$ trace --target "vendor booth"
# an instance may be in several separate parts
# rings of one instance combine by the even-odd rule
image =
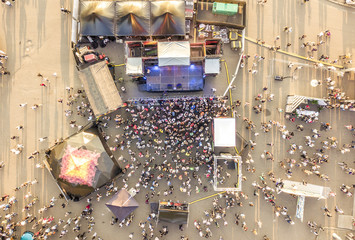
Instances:
[[[241,156],[234,156],[230,154],[222,154],[219,156],[214,156],[214,163],[213,186],[215,191],[241,191],[242,187],[241,185],[242,181],[242,169],[241,160],[242,160]],[[225,174],[229,174],[230,177],[226,177]]]
[[[158,221],[180,224],[186,224],[188,223],[189,209],[189,205],[184,203],[164,202],[159,202],[158,215]]]

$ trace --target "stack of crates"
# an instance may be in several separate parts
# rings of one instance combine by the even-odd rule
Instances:
[[[230,30],[229,35],[229,39],[231,44],[231,48],[234,50],[236,50],[242,48],[241,43],[240,39],[239,41],[238,38],[238,32],[235,30]]]
[[[214,2],[213,5],[212,12],[215,14],[219,14],[226,15],[230,16],[235,15],[238,13],[238,4],[224,3],[218,2]]]

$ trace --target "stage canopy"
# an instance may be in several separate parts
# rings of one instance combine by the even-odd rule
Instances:
[[[123,220],[132,212],[139,206],[138,202],[128,193],[126,189],[120,189],[106,204],[106,205],[118,219],[121,222]]]
[[[146,36],[150,35],[150,3],[145,1],[132,1],[128,2],[117,2],[116,5],[117,29],[116,34],[119,36]]]
[[[159,203],[158,216],[158,220],[161,221],[170,223],[183,224],[187,224],[188,220],[189,208],[188,204],[175,203],[169,202],[161,202]]]
[[[214,134],[214,146],[217,147],[235,147],[236,145],[236,127],[235,118],[214,118],[213,132]]]
[[[113,156],[105,142],[100,136],[101,136],[98,130],[95,126],[90,126],[82,131],[73,135],[62,142],[49,149],[46,153],[46,164],[48,169],[56,181],[59,187],[68,199],[79,199],[88,195],[96,189],[102,186],[117,176],[121,171],[115,159],[109,156]]]
[[[80,12],[81,34],[85,36],[114,36],[114,30],[115,8],[115,2],[101,1],[81,1]]]
[[[190,65],[190,43],[187,41],[180,41],[178,42],[158,42],[158,62],[159,66],[170,66],[175,65],[173,66],[186,65]]]
[[[151,1],[151,28],[153,36],[160,35],[185,35],[185,1]]]
[[[100,117],[99,116],[115,110],[122,106],[122,100],[107,65],[103,60],[86,68],[80,71],[79,72],[79,77],[83,85],[92,109],[96,117]]]

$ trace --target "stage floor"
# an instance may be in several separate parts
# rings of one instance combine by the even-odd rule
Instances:
[[[203,69],[202,65],[191,65],[189,66],[170,66],[162,67],[154,66],[145,68],[146,86],[146,90],[155,92],[164,91],[199,91],[203,90],[204,84],[203,73]]]

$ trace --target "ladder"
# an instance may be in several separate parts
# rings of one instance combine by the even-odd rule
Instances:
[[[285,112],[288,113],[292,113],[299,105],[303,103],[307,103],[307,98],[305,96],[301,96],[295,95],[293,96],[288,96],[287,98],[287,102]]]

